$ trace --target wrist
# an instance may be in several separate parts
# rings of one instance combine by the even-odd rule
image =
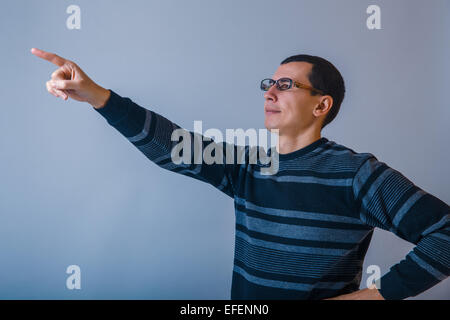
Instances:
[[[94,94],[94,99],[90,102],[89,102],[95,109],[99,109],[103,108],[106,104],[110,97],[110,90],[108,90],[102,87],[98,87],[98,91]]]

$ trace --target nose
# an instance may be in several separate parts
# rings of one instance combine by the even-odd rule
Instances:
[[[276,94],[277,90],[276,85],[274,85],[270,87],[269,90],[264,93],[264,96],[265,100],[270,100],[274,102],[277,100],[277,96]]]

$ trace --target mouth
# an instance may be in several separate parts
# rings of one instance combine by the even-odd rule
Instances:
[[[268,115],[272,115],[276,114],[281,113],[281,111],[274,109],[267,108],[266,110],[265,108],[265,114]]]

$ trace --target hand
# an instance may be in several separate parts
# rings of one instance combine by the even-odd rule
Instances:
[[[325,300],[385,300],[376,287],[374,283],[371,287],[353,292],[351,293],[338,296],[332,298],[324,299]]]
[[[51,75],[51,80],[47,81],[46,86],[48,91],[56,97],[60,97],[64,100],[68,100],[69,97],[75,100],[90,103],[95,108],[100,108],[104,106],[109,98],[111,92],[98,85],[87,76],[76,63],[65,59],[53,53],[46,52],[32,47],[31,53],[60,67]]]

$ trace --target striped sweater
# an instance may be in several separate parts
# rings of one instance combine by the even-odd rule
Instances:
[[[278,172],[273,175],[261,175],[261,169],[265,165],[248,161],[249,146],[244,146],[246,161],[232,164],[209,164],[196,162],[176,164],[171,160],[171,150],[178,141],[171,141],[171,133],[180,127],[157,113],[146,109],[110,90],[111,96],[106,105],[97,111],[151,161],[160,167],[210,184],[234,199],[235,217],[235,248],[231,295],[231,299],[322,299],[352,292],[358,290],[361,282],[363,261],[375,227],[387,230],[416,245],[406,257],[381,277],[378,290],[385,299],[402,299],[416,295],[430,288],[450,275],[450,210],[447,204],[418,187],[400,173],[385,164],[369,153],[359,153],[323,137],[302,149],[286,154],[280,154]],[[202,142],[203,148],[216,141],[207,139]],[[200,134],[187,131],[193,137]],[[228,143],[221,142],[223,150]]]

